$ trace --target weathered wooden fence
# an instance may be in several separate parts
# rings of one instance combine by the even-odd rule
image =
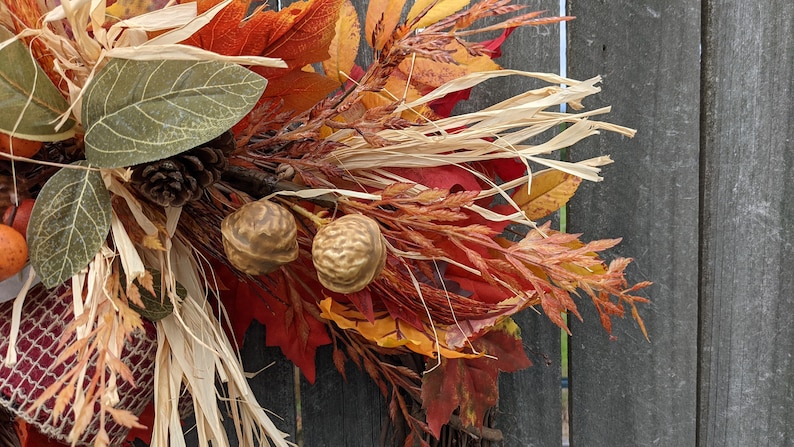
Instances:
[[[569,231],[585,233],[585,239],[624,237],[614,255],[635,257],[629,279],[655,281],[647,293],[653,303],[641,309],[652,341],[647,343],[631,318],[617,323],[614,332],[618,340],[609,340],[588,303],[582,302],[584,322],[573,321],[570,343],[570,444],[576,446],[794,446],[794,197],[794,3],[790,0],[741,1],[737,0],[568,0],[568,14],[578,17],[567,25],[567,61],[569,77],[584,79],[601,74],[603,91],[588,106],[612,105],[611,121],[639,129],[632,141],[609,134],[593,138],[571,149],[571,159],[582,159],[608,152],[616,162],[604,169],[605,182],[583,186],[568,210]],[[319,351],[317,384],[309,386],[275,350],[263,349],[264,329],[254,325],[247,336],[243,354],[249,372],[277,362],[252,382],[264,405],[284,418],[280,426],[309,447],[376,446],[386,417],[385,403],[374,385],[352,365],[345,383],[333,366],[330,349]],[[536,366],[500,379],[501,395],[495,423],[505,434],[504,446],[561,446],[560,332],[543,316],[528,312],[520,317],[527,350]],[[510,68],[557,72],[559,65],[559,29],[555,26],[518,30],[509,40],[501,63]],[[510,78],[472,96],[482,104],[532,86]],[[558,0],[523,0],[533,8],[558,11]],[[554,361],[547,367],[540,352]]]

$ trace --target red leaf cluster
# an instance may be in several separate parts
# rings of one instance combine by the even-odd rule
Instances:
[[[463,425],[481,428],[486,411],[498,402],[498,372],[514,372],[532,365],[525,353],[521,340],[514,323],[510,322],[497,329],[493,329],[475,341],[473,346],[485,356],[473,359],[442,359],[441,364],[424,375],[421,394],[424,408],[427,412],[427,423],[432,434],[439,439],[442,426],[447,423],[455,410],[459,409],[460,418]]]
[[[304,301],[299,292],[300,288],[288,272],[282,270],[268,275],[266,286],[242,280],[225,267],[216,268],[216,273],[227,290],[222,296],[238,344],[242,344],[245,333],[253,319],[263,324],[266,330],[265,346],[278,346],[287,358],[297,365],[310,383],[314,383],[316,375],[315,359],[316,349],[331,342],[326,325],[317,318],[316,303]]]

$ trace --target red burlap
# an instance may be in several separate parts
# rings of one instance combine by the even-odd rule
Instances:
[[[54,398],[31,413],[27,412],[31,404],[75,362],[71,359],[58,366],[53,366],[59,354],[58,346],[63,330],[73,319],[70,293],[67,299],[62,298],[63,290],[47,291],[39,287],[30,293],[23,308],[20,332],[17,344],[19,359],[13,368],[5,367],[0,359],[0,405],[23,418],[49,437],[65,441],[74,422],[74,415],[70,408],[55,422],[52,413]],[[156,349],[156,337],[154,327],[147,323],[146,332],[137,330],[126,344],[122,359],[131,369],[137,388],[126,382],[119,383],[119,396],[121,400],[117,406],[139,415],[153,398],[154,364]],[[8,346],[8,337],[11,327],[12,301],[0,305],[0,358],[4,357]],[[128,429],[115,423],[109,417],[105,425],[113,445],[120,444],[126,436]],[[78,443],[81,446],[91,446],[99,429],[99,416],[95,414],[94,419]]]

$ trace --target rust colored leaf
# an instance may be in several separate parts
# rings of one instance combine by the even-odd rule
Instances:
[[[466,75],[477,72],[497,70],[502,68],[487,56],[471,56],[459,42],[453,40],[446,48],[456,63],[449,63],[437,61],[424,57],[410,58],[403,61],[399,67],[402,73],[411,75],[413,83],[425,85],[431,88],[435,88]]]
[[[288,70],[300,69],[306,65],[324,60],[328,57],[328,48],[334,35],[334,27],[342,0],[311,0],[293,3],[279,11],[265,10],[259,7],[251,16],[247,14],[250,2],[246,0],[235,0],[214,17],[212,21],[189,38],[185,43],[226,55],[254,55],[281,58],[288,64]],[[198,10],[201,14],[217,4],[218,0],[198,0]],[[270,69],[259,73],[270,79],[286,73],[283,69]]]
[[[343,0],[311,0],[293,3],[279,11],[266,10],[261,7],[248,16],[249,0],[235,0],[213,18],[211,22],[189,38],[185,43],[226,55],[251,55],[281,58],[288,64],[286,69],[255,67],[251,69],[269,80],[268,86],[257,105],[261,104],[271,98],[278,98],[277,104],[283,104],[278,110],[295,114],[307,110],[339,85],[335,81],[319,74],[304,71],[305,66],[328,59],[328,49],[335,32],[335,26]],[[217,4],[219,0],[199,0],[197,10],[201,13]],[[249,116],[235,126],[235,131],[244,128],[248,125]]]
[[[340,9],[339,17],[336,23],[335,34],[329,45],[329,58],[323,61],[322,66],[324,71],[327,76],[341,83],[347,81],[345,74],[349,76],[352,72],[359,47],[361,29],[355,8],[349,0],[344,0]]]
[[[513,195],[513,199],[524,211],[529,219],[536,220],[547,216],[562,207],[573,196],[581,182],[581,178],[558,170],[544,170],[533,175],[530,191],[523,187],[519,188]]]
[[[296,70],[288,73],[271,81],[263,94],[263,99],[272,98],[282,102],[282,110],[289,110],[295,112],[301,112],[309,109],[335,89],[338,85],[335,81],[317,73]]]
[[[372,0],[369,3],[365,21],[365,36],[368,42],[374,49],[378,50],[382,49],[399,23],[406,0]]]
[[[470,359],[444,359],[439,367],[424,374],[421,394],[424,407],[427,411],[427,422],[431,432],[437,439],[440,435],[441,427],[448,422],[453,411],[460,406],[460,418],[464,426],[482,427],[484,415],[489,408],[495,405],[498,399],[498,384],[497,380],[499,371],[512,372],[528,367],[531,363],[524,351],[518,327],[512,320],[506,319],[502,324],[475,341],[474,345],[477,350],[487,355],[483,357]]]

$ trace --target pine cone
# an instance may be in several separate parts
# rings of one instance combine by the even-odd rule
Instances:
[[[163,206],[181,207],[188,202],[199,199],[203,194],[204,189],[218,181],[227,165],[226,154],[231,152],[234,148],[234,143],[228,132],[202,146],[171,157],[142,165],[137,166],[132,170],[131,185],[145,197],[153,202]]]

